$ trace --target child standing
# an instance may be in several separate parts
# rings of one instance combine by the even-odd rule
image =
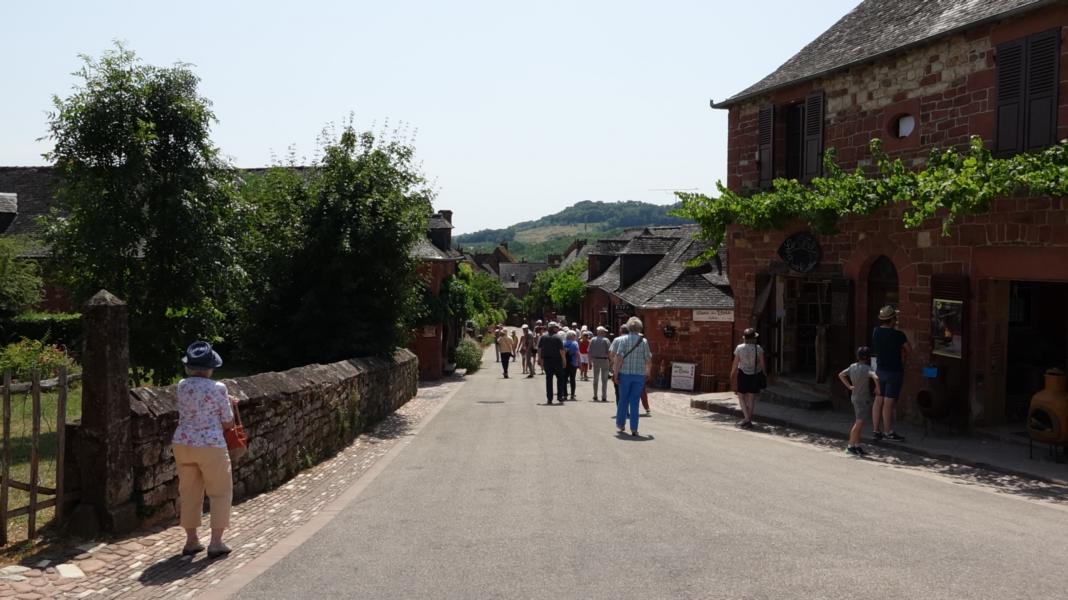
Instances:
[[[870,390],[869,381],[874,381],[875,395],[880,395],[879,378],[871,368],[871,349],[863,345],[856,351],[857,361],[839,373],[839,378],[842,382],[851,392],[851,400],[855,410],[855,422],[850,431],[848,445],[846,450],[850,455],[861,456],[866,453],[860,445],[861,434],[866,416],[871,413],[873,398]]]

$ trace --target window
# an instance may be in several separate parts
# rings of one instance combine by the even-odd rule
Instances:
[[[895,139],[904,139],[909,137],[915,131],[916,123],[915,117],[910,114],[903,114],[898,116],[891,122],[890,133]]]
[[[785,173],[777,174],[807,182],[820,175],[822,170],[823,142],[824,95],[820,90],[808,95],[804,102],[782,108],[786,121],[785,126],[779,134],[785,137],[776,141],[775,113],[776,107],[768,105],[761,108],[758,115],[758,151],[757,156],[760,188],[768,189],[776,175],[774,152],[777,145],[785,150]]]
[[[1001,157],[1051,145],[1056,141],[1059,75],[1060,27],[999,45],[996,50],[997,114],[995,153]]]

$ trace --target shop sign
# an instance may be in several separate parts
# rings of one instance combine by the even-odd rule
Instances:
[[[730,309],[694,309],[692,317],[693,321],[698,322],[734,322],[734,311]]]
[[[626,303],[619,303],[614,306],[616,312],[628,312],[631,310],[631,306]]]
[[[696,372],[696,363],[690,363],[672,362],[671,375],[671,389],[675,389],[689,391],[693,391]]]
[[[802,273],[807,273],[813,270],[819,263],[822,257],[822,250],[817,239],[809,233],[801,232],[791,236],[784,241],[778,250],[778,254],[792,270]]]

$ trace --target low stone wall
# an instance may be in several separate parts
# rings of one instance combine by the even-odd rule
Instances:
[[[239,408],[249,439],[249,453],[234,466],[234,495],[236,499],[277,487],[301,470],[321,461],[351,442],[356,435],[396,410],[416,394],[418,379],[418,360],[409,350],[399,350],[392,359],[357,359],[325,365],[311,365],[277,373],[266,373],[238,379],[224,380],[231,394],[240,398]],[[177,510],[178,484],[170,443],[178,419],[174,386],[160,388],[139,388],[130,391],[132,454],[132,495],[141,524],[146,525],[173,517]]]

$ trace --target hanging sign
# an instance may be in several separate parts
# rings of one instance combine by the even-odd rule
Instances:
[[[778,254],[790,269],[802,273],[807,273],[813,270],[819,263],[822,257],[822,250],[817,239],[808,232],[801,232],[791,236],[784,241],[778,250]]]

